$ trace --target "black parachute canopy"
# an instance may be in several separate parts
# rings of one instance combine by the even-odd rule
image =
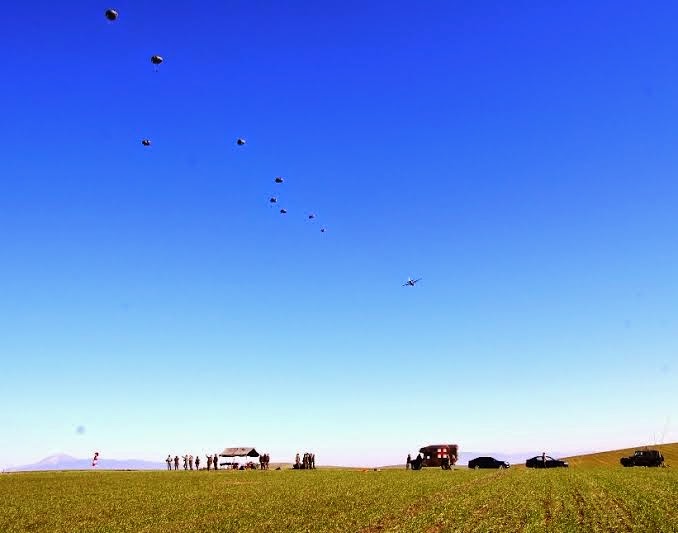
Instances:
[[[143,139],[142,141],[142,145],[147,147],[151,145],[151,141],[148,139]]]
[[[113,9],[108,9],[104,12],[106,17],[109,21],[113,21],[117,20],[118,16],[119,16],[117,11]]]
[[[284,179],[282,177],[278,176],[279,177],[275,177],[274,181],[276,182],[274,183],[280,184],[284,182]]]
[[[242,146],[246,144],[246,140],[243,138],[238,138],[236,142],[238,146]]]
[[[157,55],[153,55],[152,57],[151,55],[151,63],[155,65],[160,65],[164,60],[162,56]]]

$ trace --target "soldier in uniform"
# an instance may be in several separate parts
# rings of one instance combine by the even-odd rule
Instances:
[[[189,468],[192,472],[193,468],[193,456],[191,455],[189,455]]]
[[[184,455],[183,458],[183,464],[184,470],[188,470],[188,455]]]
[[[179,462],[179,456],[175,456],[174,461],[174,469],[175,471],[178,470]]]
[[[296,468],[300,468],[300,454],[297,452],[295,459],[295,465],[298,467]]]
[[[166,459],[167,466],[167,470],[171,470],[171,467],[172,459],[170,454],[169,453]]]
[[[207,471],[210,471],[212,463],[212,457],[211,455],[207,455]]]
[[[200,458],[198,454],[195,458],[195,462],[196,470],[199,470]]]
[[[406,470],[409,470],[411,467],[411,462],[412,462],[411,458],[411,454],[408,453],[406,461]]]
[[[218,470],[218,457],[219,457],[218,453],[216,453],[214,454],[213,463],[214,469],[215,471]]]

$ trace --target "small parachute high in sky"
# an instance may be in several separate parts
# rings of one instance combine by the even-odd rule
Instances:
[[[311,220],[315,219],[316,217],[317,216],[313,213],[311,213],[308,215],[308,219]]]
[[[151,142],[149,139],[143,139],[141,142],[143,146],[147,147],[151,146],[152,143]]]
[[[284,215],[287,214],[287,210],[285,208],[281,208],[280,210],[280,214]]]
[[[117,11],[114,9],[107,9],[105,12],[105,17],[110,21],[115,21],[117,20],[119,15]]]
[[[153,65],[157,66],[161,64],[164,60],[162,56],[157,55],[153,55],[150,60]]]
[[[320,231],[321,233],[325,233],[326,229],[325,228],[321,228]]]
[[[245,145],[247,141],[243,138],[238,138],[236,142],[237,145],[239,146],[243,146]]]
[[[284,180],[282,177],[278,176],[277,178],[276,176],[274,180],[276,184],[281,184],[285,181]]]
[[[278,200],[277,199],[276,197],[271,197],[269,200],[270,203],[272,204],[276,204]]]

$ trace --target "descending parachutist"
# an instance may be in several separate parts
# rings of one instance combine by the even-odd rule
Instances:
[[[282,184],[284,181],[285,180],[281,177],[277,177],[273,180],[278,184]]]
[[[247,141],[243,138],[238,138],[236,142],[237,145],[239,146],[243,146],[245,145]]]
[[[142,145],[146,147],[151,146],[151,141],[148,139],[144,139],[140,142],[142,142]]]
[[[117,11],[113,9],[108,9],[104,12],[106,17],[109,21],[113,21],[117,20],[118,16],[119,16]]]
[[[156,55],[152,55],[150,61],[151,59],[151,63],[155,66],[155,71],[158,72],[158,67],[164,60],[162,56]]]

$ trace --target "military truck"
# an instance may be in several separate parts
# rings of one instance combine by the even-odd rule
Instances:
[[[652,467],[659,467],[664,466],[664,458],[660,451],[656,450],[636,450],[632,456],[626,457],[622,457],[620,460],[621,465],[625,467],[641,466]]]
[[[420,448],[418,456],[411,461],[411,470],[419,470],[423,467],[439,467],[445,470],[450,470],[453,465],[457,462],[458,456],[458,445],[454,444],[438,444],[434,445],[430,445]]]

